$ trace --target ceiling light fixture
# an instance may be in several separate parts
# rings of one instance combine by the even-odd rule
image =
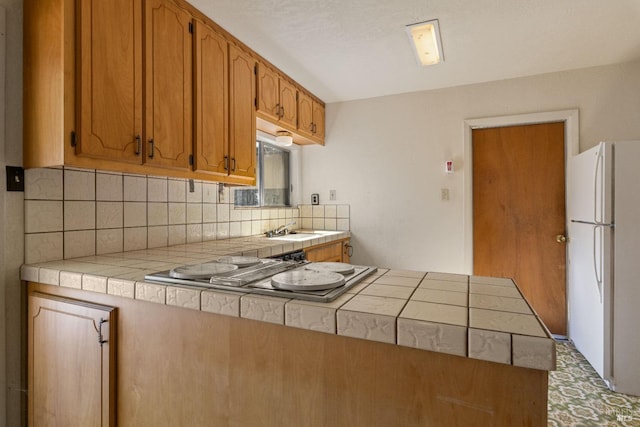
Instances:
[[[406,26],[406,31],[413,46],[417,61],[421,65],[425,66],[437,64],[444,60],[438,20],[436,19]]]
[[[277,131],[275,141],[276,144],[280,146],[291,146],[293,142],[293,138],[291,133],[287,131]]]

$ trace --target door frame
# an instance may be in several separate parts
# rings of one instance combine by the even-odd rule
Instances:
[[[477,129],[556,122],[564,122],[565,128],[564,144],[565,148],[565,209],[568,196],[568,178],[567,170],[568,158],[579,153],[579,109],[564,110],[482,118],[464,120],[464,130],[463,195],[463,201],[464,253],[464,265],[469,275],[473,273],[473,209],[472,130]],[[569,229],[567,215],[565,229]]]

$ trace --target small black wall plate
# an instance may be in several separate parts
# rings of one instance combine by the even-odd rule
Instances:
[[[10,166],[6,166],[6,173],[7,191],[15,191],[24,192],[24,169],[21,167]]]

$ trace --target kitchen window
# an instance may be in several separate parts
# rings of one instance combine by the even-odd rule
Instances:
[[[276,146],[270,135],[260,135],[256,142],[257,185],[253,187],[236,188],[234,194],[234,207],[284,207],[291,206],[290,158],[291,154],[289,150]]]

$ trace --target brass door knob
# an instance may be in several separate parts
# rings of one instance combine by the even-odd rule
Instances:
[[[559,243],[565,243],[567,239],[566,236],[562,235],[557,235],[556,237],[556,241]]]

